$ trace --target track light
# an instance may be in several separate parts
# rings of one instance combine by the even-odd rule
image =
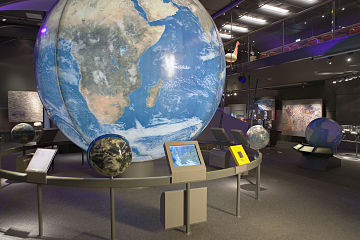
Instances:
[[[289,13],[289,10],[277,7],[270,5],[266,4],[262,6],[261,5],[260,9],[265,11],[267,12],[283,15],[285,15]]]
[[[331,65],[332,63],[332,57],[328,57],[328,64]]]
[[[267,21],[263,19],[253,17],[247,16],[241,16],[239,19],[246,22],[258,24],[262,25],[267,23]]]
[[[249,31],[248,28],[237,26],[232,25],[228,24],[224,25],[226,26],[223,26],[224,29],[233,31],[238,32],[247,32]]]

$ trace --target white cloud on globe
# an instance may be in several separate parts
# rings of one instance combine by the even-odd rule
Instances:
[[[163,60],[163,67],[167,73],[168,78],[169,77],[173,77],[175,74],[176,66],[176,62],[174,54],[169,54],[165,56]]]

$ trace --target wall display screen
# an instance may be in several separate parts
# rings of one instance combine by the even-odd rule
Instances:
[[[191,166],[200,165],[201,163],[196,149],[195,144],[189,144],[185,145],[171,145],[169,146],[173,162],[175,167]]]
[[[27,91],[8,91],[8,114],[9,122],[43,122],[43,106],[40,100],[39,96],[37,92]]]
[[[264,99],[259,99],[254,102],[255,103],[253,104],[258,106],[257,112],[255,112],[256,116],[258,114],[261,114],[263,111],[264,116],[260,116],[263,118],[261,119],[275,120],[275,99],[271,98],[262,98]],[[267,116],[270,115],[271,112],[271,116]]]
[[[285,135],[297,136],[304,137],[306,128],[311,121],[317,118],[322,118],[322,99],[305,99],[303,100],[289,100],[283,101],[282,105],[282,118],[281,122],[282,128],[282,134]]]

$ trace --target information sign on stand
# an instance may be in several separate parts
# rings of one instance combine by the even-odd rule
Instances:
[[[250,161],[242,145],[237,145],[233,146],[230,146],[229,149],[232,156],[235,161],[236,165],[238,166],[250,163]]]
[[[48,149],[38,148],[36,151],[29,164],[25,171],[27,174],[27,181],[35,183],[44,184],[46,184],[46,178],[48,170],[54,158],[57,151],[57,149]]]
[[[206,169],[205,165],[200,149],[199,145],[197,141],[185,141],[181,142],[166,142],[164,145],[165,153],[169,163],[172,175],[172,183],[183,183],[187,182],[196,181],[206,180]]]

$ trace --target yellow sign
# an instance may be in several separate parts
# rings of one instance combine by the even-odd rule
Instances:
[[[234,146],[230,146],[229,148],[230,152],[232,155],[234,159],[237,166],[238,166],[250,163],[250,161],[242,145],[236,145]]]

